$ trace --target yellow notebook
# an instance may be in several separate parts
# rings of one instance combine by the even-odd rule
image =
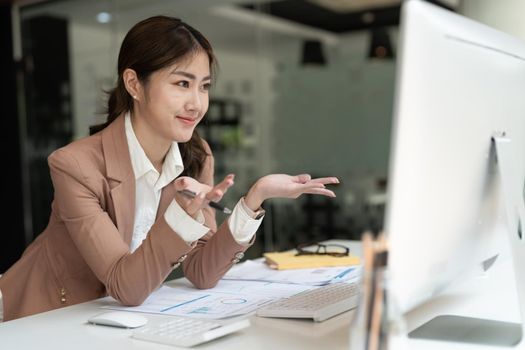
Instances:
[[[285,252],[272,252],[264,253],[264,256],[268,265],[272,268],[280,270],[291,269],[326,267],[359,265],[360,261],[359,257],[352,255],[341,257],[337,257],[326,255],[306,255],[296,256],[296,251],[289,251]]]

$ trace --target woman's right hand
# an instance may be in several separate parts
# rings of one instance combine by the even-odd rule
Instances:
[[[178,201],[179,204],[191,217],[196,218],[199,211],[203,208],[207,206],[210,201],[214,201],[217,202],[221,200],[223,196],[234,183],[234,174],[229,174],[218,184],[212,187],[206,184],[204,184],[190,177],[180,177],[175,180],[174,184],[177,191],[188,190],[197,194],[193,199],[185,196],[179,196]]]

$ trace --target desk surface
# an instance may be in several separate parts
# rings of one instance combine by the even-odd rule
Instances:
[[[131,330],[91,325],[85,321],[90,317],[101,312],[100,307],[105,305],[106,301],[100,299],[0,324],[0,343],[2,349],[27,349],[52,350],[70,348],[81,350],[106,349],[174,349],[174,347],[131,339]],[[251,317],[252,326],[241,331],[199,346],[198,349],[207,349],[250,350],[307,349],[349,349],[349,330],[354,311],[350,311],[321,323],[316,323],[306,320],[292,320]],[[409,313],[406,318],[408,330],[442,312],[475,316],[515,322],[519,321],[519,313],[513,303],[516,297],[515,289],[509,287],[508,281],[512,279],[513,270],[509,268],[510,261],[499,261],[488,278],[477,278],[463,281],[449,290],[440,298]],[[398,349],[436,350],[448,349],[469,350],[480,346],[408,339],[402,337]],[[355,254],[360,255],[360,242],[345,242]],[[183,279],[167,283],[173,285],[188,283]],[[483,295],[474,295],[474,291],[481,289],[487,290]],[[164,317],[160,315],[146,315],[150,319]],[[483,347],[487,349],[496,349],[492,347]]]
[[[92,325],[87,323],[88,318],[103,311],[99,308],[107,303],[102,299],[92,301],[35,315],[0,324],[0,344],[2,349],[36,349],[43,350],[72,349],[79,350],[110,349],[114,350],[123,349],[172,349],[176,347],[137,340],[131,338],[132,330]],[[306,320],[292,320],[261,318],[253,315],[250,319],[252,326],[241,331],[199,346],[199,349],[257,350],[298,349],[335,349],[348,349],[350,324],[353,314],[353,310],[320,323],[316,323]],[[360,242],[345,242],[354,254],[360,255]],[[188,283],[184,278],[166,283],[171,286]],[[150,319],[165,317],[161,315],[147,314]]]
[[[5,323],[0,326],[0,343],[2,349],[36,349],[43,350],[72,349],[79,350],[110,349],[114,350],[123,349],[174,349],[174,347],[131,339],[131,330],[87,324],[86,319],[102,311],[98,307],[105,305],[99,301],[93,301]],[[269,345],[273,349],[347,349],[350,318],[349,312],[319,324],[307,321],[291,320],[277,320],[251,317],[252,326],[241,331],[199,346],[199,349],[224,349],[233,350],[260,349],[268,350]],[[159,315],[148,315],[147,318],[166,317]]]

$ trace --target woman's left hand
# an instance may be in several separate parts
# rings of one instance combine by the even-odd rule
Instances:
[[[296,198],[303,194],[316,194],[331,197],[336,197],[335,193],[324,186],[330,184],[339,184],[339,180],[335,177],[328,177],[312,179],[309,174],[302,174],[294,176],[283,174],[272,174],[260,178],[249,190],[245,198],[245,202],[251,210],[257,210],[261,205],[264,200],[271,198]]]

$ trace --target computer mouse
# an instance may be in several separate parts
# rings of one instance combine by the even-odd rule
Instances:
[[[98,314],[88,319],[88,322],[93,324],[102,325],[125,328],[136,328],[144,325],[148,322],[147,318],[141,315],[132,312],[122,311],[111,311]]]

